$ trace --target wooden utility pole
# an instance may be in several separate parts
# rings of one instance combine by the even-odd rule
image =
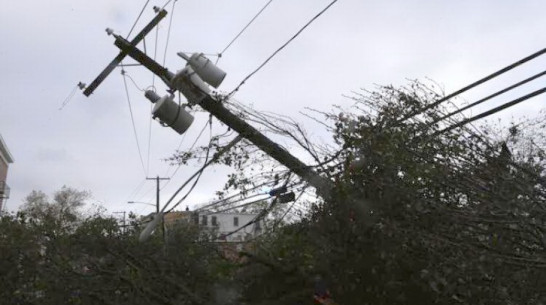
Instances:
[[[240,134],[252,143],[306,181],[315,188],[321,197],[325,198],[329,197],[332,186],[329,180],[321,176],[301,161],[267,137],[255,128],[224,107],[220,102],[208,94],[198,105],[213,115],[219,120]],[[171,81],[174,74],[162,66],[119,35],[115,35],[116,40],[115,45],[128,55],[140,63],[161,78],[173,91],[178,89],[173,87]]]
[[[271,140],[255,128],[224,107],[221,102],[208,94],[197,104],[200,106],[232,129],[237,132],[270,156],[306,181],[317,190],[317,193],[324,198],[329,198],[333,186],[331,181],[321,176],[311,168],[284,149],[276,143]],[[174,74],[141,51],[136,46],[132,41],[130,42],[118,35],[114,34],[115,40],[115,44],[121,51],[120,53],[131,57],[147,68],[165,82],[170,89],[174,91],[179,90],[172,82]],[[96,87],[85,90],[84,94],[89,96]]]
[[[160,181],[163,180],[170,180],[170,178],[161,178],[158,176],[154,178],[148,178],[147,176],[146,180],[156,180],[156,215],[159,215],[160,209]],[[161,228],[163,237],[165,237],[165,232],[164,228],[163,219],[161,221]]]
[[[158,176],[154,178],[148,178],[147,176],[146,180],[156,180],[156,213],[159,213],[160,209],[160,181],[163,180],[170,180],[170,178],[161,178]]]

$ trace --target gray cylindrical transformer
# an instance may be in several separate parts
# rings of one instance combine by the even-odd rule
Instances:
[[[156,102],[154,107],[152,111],[152,115],[155,119],[157,117],[164,124],[169,126],[174,129],[177,133],[182,134],[190,127],[194,119],[195,118],[182,107],[177,104],[172,98],[168,96],[163,96],[160,100]]]

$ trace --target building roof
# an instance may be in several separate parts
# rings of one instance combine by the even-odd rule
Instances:
[[[212,211],[210,212],[205,212],[207,216],[208,215],[231,215],[238,216],[236,215],[247,216],[256,216],[260,213],[256,213],[238,212],[219,212],[217,213]]]
[[[8,163],[13,163],[14,160],[1,135],[0,136],[0,154],[7,162]]]

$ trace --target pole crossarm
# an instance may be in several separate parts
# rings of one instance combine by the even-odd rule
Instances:
[[[221,102],[206,94],[206,97],[198,104],[205,110],[212,114],[219,120],[244,137],[269,155],[274,159],[285,166],[303,179],[316,189],[318,194],[325,199],[329,197],[333,187],[331,181],[321,176],[300,160],[292,155],[286,150],[276,143],[271,140],[255,128],[225,108]],[[176,90],[171,81],[174,76],[174,74],[156,62],[122,37],[116,34],[116,40],[115,45],[128,55],[143,65],[166,82],[170,88]]]
[[[124,51],[121,51],[112,61],[93,81],[83,92],[85,96],[90,96],[94,91],[105,79],[119,64],[127,55]],[[167,10],[160,10],[150,23],[145,26],[129,43],[133,46],[136,46],[139,42],[143,40],[146,35],[156,26],[157,26],[162,19],[167,15]]]

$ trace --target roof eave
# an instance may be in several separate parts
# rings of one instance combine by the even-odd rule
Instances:
[[[13,158],[4,141],[1,135],[0,136],[0,151],[3,157],[8,163],[12,163],[14,162]]]

